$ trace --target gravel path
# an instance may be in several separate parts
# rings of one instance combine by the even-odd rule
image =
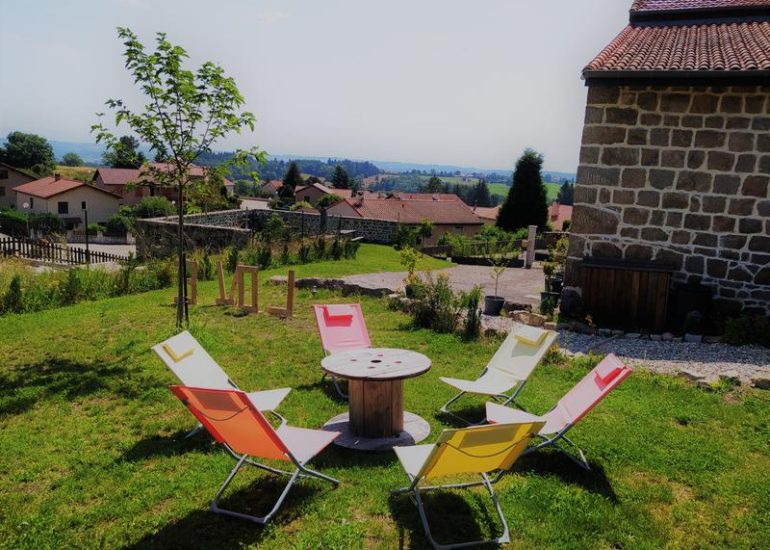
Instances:
[[[521,304],[536,306],[540,303],[540,294],[544,289],[544,277],[541,269],[508,268],[504,271],[499,280],[498,293],[510,302]],[[446,273],[449,277],[451,285],[455,291],[468,291],[477,285],[484,286],[484,294],[494,294],[495,286],[491,274],[491,268],[486,266],[477,266],[459,265],[454,267],[435,271],[434,273]],[[386,288],[395,292],[403,289],[407,272],[387,272],[381,273],[345,276],[341,279],[348,283],[355,284],[367,288]]]
[[[568,356],[580,353],[586,354],[591,351],[599,353],[614,353],[631,365],[662,373],[670,374],[689,373],[690,378],[712,380],[721,375],[738,378],[744,383],[761,378],[770,379],[770,349],[756,346],[733,346],[725,344],[717,344],[653,341],[652,340],[594,336],[562,331],[559,335],[559,345]],[[513,320],[508,318],[483,316],[482,323],[484,327],[500,331],[509,331],[514,325]]]

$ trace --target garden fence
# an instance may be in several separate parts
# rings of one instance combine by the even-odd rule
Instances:
[[[28,259],[51,263],[70,265],[83,265],[91,263],[98,263],[128,261],[128,257],[112,254],[58,245],[46,242],[22,238],[0,238],[0,257],[17,256]]]

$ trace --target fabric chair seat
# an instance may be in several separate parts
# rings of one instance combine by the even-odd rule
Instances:
[[[294,456],[299,463],[303,465],[309,461],[332,442],[335,438],[339,436],[338,432],[292,427],[287,425],[283,425],[276,430],[277,434],[287,448]]]
[[[290,393],[291,388],[281,388],[279,389],[253,392],[246,394],[254,407],[261,411],[273,411],[278,408],[283,399]]]
[[[418,474],[421,468],[434,448],[432,444],[420,445],[397,447],[393,448],[404,470],[409,476],[414,477]]]

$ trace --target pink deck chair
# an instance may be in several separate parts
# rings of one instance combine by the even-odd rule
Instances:
[[[333,304],[329,305],[314,305],[313,308],[323,349],[324,356],[346,351],[370,348],[371,344],[366,325],[360,304]],[[339,395],[347,399],[347,394],[343,392],[336,377],[330,376]]]
[[[606,357],[562,398],[552,409],[543,415],[539,416],[490,402],[486,403],[487,420],[491,423],[511,423],[544,421],[545,425],[536,436],[544,441],[528,449],[526,455],[541,448],[552,445],[563,452],[579,465],[590,470],[590,467],[582,450],[566,436],[567,432],[632,373],[633,369],[625,365],[615,355],[611,354]],[[580,461],[557,444],[561,439],[576,449],[580,457]]]
[[[338,485],[337,480],[308,468],[306,464],[339,436],[339,432],[305,429],[282,425],[275,430],[245,393],[239,390],[227,390],[196,388],[176,385],[170,386],[171,390],[200,422],[217,442],[224,446],[237,462],[211,502],[211,511],[263,524],[267,523],[281,506],[293,484],[301,477],[315,477]],[[289,475],[290,479],[277,501],[268,514],[260,517],[223,509],[218,506],[218,500],[244,463],[278,475]],[[295,471],[286,471],[253,461],[249,457],[267,459],[294,463]]]

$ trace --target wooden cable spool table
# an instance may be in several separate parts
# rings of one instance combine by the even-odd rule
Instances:
[[[425,438],[431,432],[428,423],[419,416],[404,411],[403,394],[403,380],[425,374],[431,367],[430,359],[419,353],[406,350],[383,348],[371,348],[334,354],[322,359],[322,370],[337,377],[347,379],[349,383],[349,412],[331,419],[323,428],[331,430],[340,431],[344,434],[334,442],[345,447],[366,450],[386,450],[398,445],[411,445]]]

